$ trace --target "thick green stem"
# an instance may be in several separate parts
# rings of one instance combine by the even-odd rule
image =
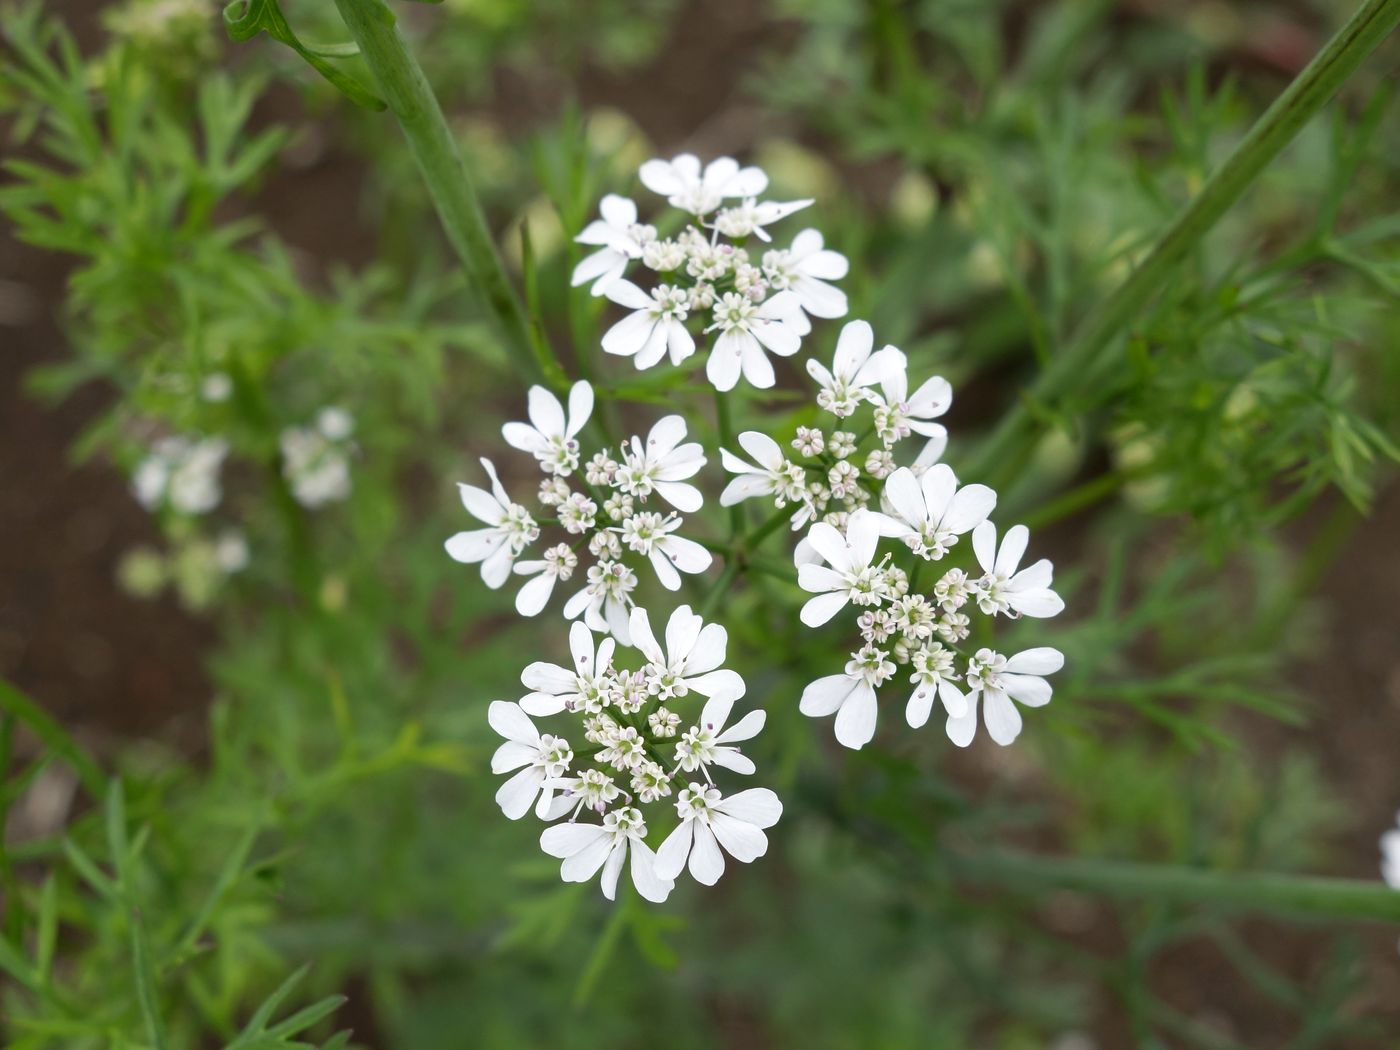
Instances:
[[[430,86],[399,31],[393,14],[381,0],[336,0],[337,7],[391,111],[400,124],[452,246],[511,345],[511,362],[531,379],[554,375],[541,359],[522,306],[508,277],[454,139]]]
[[[1214,871],[1188,867],[1090,859],[1049,857],[1007,850],[956,851],[945,854],[954,873],[971,881],[1040,890],[1054,888],[1075,890],[1132,900],[1197,904],[1235,910],[1400,923],[1400,893],[1381,882],[1278,874]]]
[[[1275,157],[1336,92],[1361,63],[1400,22],[1400,0],[1365,0],[1357,12],[1275,101],[1193,199],[1159,237],[1147,256],[1109,298],[1088,316],[1071,341],[1051,361],[1033,387],[1031,401],[1045,402],[1062,396],[1092,370],[1101,352],[1137,317],[1153,295],[1167,283],[1168,275],[1197,245]],[[1025,458],[1038,435],[1030,404],[1023,402],[1014,406],[966,469],[968,478],[1004,481]]]

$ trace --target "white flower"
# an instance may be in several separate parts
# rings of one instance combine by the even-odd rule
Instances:
[[[891,370],[881,381],[881,401],[876,410],[875,417],[877,432],[887,446],[916,433],[935,441],[946,443],[946,428],[931,421],[946,413],[952,402],[952,388],[944,378],[935,376],[924,382],[911,397],[908,393],[908,378],[905,370]],[[939,454],[942,449],[941,443],[938,447]]]
[[[851,416],[862,403],[879,401],[873,387],[898,373],[902,374],[906,366],[905,354],[891,345],[873,353],[873,330],[867,322],[856,319],[843,326],[837,344],[831,371],[812,358],[806,362],[807,372],[820,384],[817,405],[839,417]]]
[[[721,847],[739,862],[749,863],[765,854],[768,843],[763,830],[776,824],[782,813],[782,804],[772,790],[754,787],[724,798],[716,787],[692,783],[679,793],[676,808],[681,822],[662,844],[657,853],[656,874],[661,878],[674,880],[689,861],[689,869],[696,882],[713,886],[724,873],[725,863]]]
[[[801,622],[810,627],[818,627],[826,623],[850,602],[860,606],[877,606],[892,596],[883,566],[873,563],[880,535],[879,516],[862,508],[850,514],[845,535],[827,522],[816,522],[806,537],[810,548],[828,564],[824,565],[809,562],[798,564],[798,582],[802,588],[817,595],[805,603],[800,614]]]
[[[918,477],[908,468],[899,468],[888,478],[882,494],[891,514],[880,515],[883,535],[903,540],[916,555],[927,560],[941,559],[960,536],[984,523],[996,504],[997,494],[986,485],[974,484],[959,488],[954,472],[945,464],[937,464]]]
[[[492,773],[497,774],[521,770],[501,786],[494,799],[509,819],[521,819],[539,797],[535,812],[543,820],[561,815],[574,803],[568,799],[555,800],[548,783],[563,776],[572,762],[573,753],[567,741],[549,734],[541,735],[519,705],[503,701],[493,701],[488,708],[488,724],[506,740],[495,752],[492,759]]]
[[[575,620],[581,616],[588,627],[596,631],[610,633],[622,644],[630,644],[628,617],[632,606],[631,591],[636,588],[638,581],[635,573],[627,566],[618,561],[604,558],[587,570],[587,585],[569,599],[563,610],[566,619]]]
[[[233,387],[232,378],[225,372],[214,372],[205,376],[200,385],[200,396],[206,401],[213,403],[221,403],[227,400],[232,395]]]
[[[649,294],[630,281],[619,279],[608,285],[606,295],[610,300],[633,311],[610,328],[602,338],[604,352],[622,356],[633,356],[637,369],[646,369],[656,364],[669,353],[672,364],[678,365],[695,352],[695,342],[685,324],[690,309],[689,294],[685,289],[665,284],[658,285]]]
[[[763,255],[762,268],[766,279],[774,290],[790,290],[796,295],[803,310],[811,316],[830,319],[843,316],[849,311],[846,293],[826,282],[845,278],[849,268],[846,257],[834,251],[825,249],[821,233],[813,228],[800,231],[787,250],[770,250]]]
[[[331,438],[321,426],[314,427],[289,427],[281,433],[279,441],[282,458],[282,471],[297,502],[310,509],[347,499],[352,489],[348,455],[341,440]],[[331,432],[337,432],[337,415],[329,417]]]
[[[566,545],[561,543],[545,550],[542,559],[517,562],[513,568],[516,574],[536,577],[525,583],[517,594],[516,607],[518,614],[527,617],[533,617],[543,610],[552,595],[556,582],[570,579],[578,563],[578,556]]]
[[[549,716],[566,710],[597,713],[606,705],[605,684],[611,671],[616,642],[612,637],[603,637],[595,648],[592,633],[584,623],[576,622],[571,625],[569,639],[574,665],[572,670],[553,663],[538,661],[529,664],[521,674],[521,684],[532,691],[520,701],[520,706],[528,715]]]
[[[853,655],[842,674],[827,676],[811,682],[804,690],[799,706],[801,713],[810,717],[821,717],[835,713],[834,733],[839,743],[851,749],[860,749],[873,738],[878,712],[876,690],[895,673],[896,665],[887,659],[889,653],[868,643]]]
[[[569,394],[567,417],[559,399],[542,386],[532,386],[528,393],[528,412],[530,423],[508,422],[502,428],[503,438],[514,448],[532,454],[545,472],[561,478],[570,474],[579,466],[579,446],[576,436],[584,427],[591,415],[594,403],[593,389],[587,381],[578,381],[572,387]]]
[[[645,844],[646,825],[639,810],[630,807],[609,812],[601,825],[568,823],[552,826],[541,833],[541,848],[549,855],[562,859],[561,876],[565,882],[588,882],[602,868],[602,891],[608,900],[615,899],[617,883],[629,848],[631,853],[631,877],[639,893],[647,900],[659,903],[664,901],[674,887],[674,879],[662,879],[655,870],[656,854]]]
[[[955,686],[954,661],[956,653],[936,642],[931,645],[919,648],[910,656],[914,672],[909,679],[916,687],[906,706],[906,719],[911,728],[921,728],[929,718],[935,693],[950,716],[961,717],[967,713],[966,696]]]
[[[220,471],[229,449],[227,442],[220,438],[207,438],[196,441],[184,437],[172,436],[160,440],[149,455],[139,464],[133,475],[132,490],[138,501],[148,510],[153,510],[167,500],[171,508],[183,514],[200,515],[215,509],[221,499]]]
[[[575,238],[576,242],[592,246],[600,246],[600,250],[582,259],[572,272],[571,283],[575,287],[594,280],[591,293],[596,296],[604,293],[609,284],[621,276],[629,261],[640,258],[648,245],[657,239],[654,227],[637,223],[637,208],[632,200],[613,194],[603,196],[599,209],[601,218],[590,223]]]
[[[812,198],[788,202],[757,201],[750,196],[739,204],[720,211],[710,225],[722,235],[736,241],[753,235],[766,242],[772,240],[765,227],[813,203]]]
[[[459,492],[465,508],[475,517],[486,524],[486,528],[460,532],[449,538],[445,544],[446,552],[456,561],[468,564],[481,563],[481,577],[489,588],[500,588],[510,576],[513,564],[527,546],[539,536],[539,528],[524,507],[511,501],[500,482],[492,463],[484,457],[481,462],[491,482],[491,492],[466,484],[459,484]]]
[[[354,429],[354,418],[346,409],[336,406],[326,406],[319,411],[316,418],[316,429],[326,438],[335,442],[342,442],[349,439]]]
[[[686,605],[682,605],[671,614],[666,627],[664,652],[654,635],[647,610],[638,607],[632,610],[630,621],[631,645],[640,650],[648,662],[644,668],[649,692],[663,702],[688,696],[692,689],[701,695],[734,701],[744,695],[746,685],[736,672],[726,669],[717,670],[724,661],[727,647],[727,631],[721,624],[707,624]]]
[[[990,615],[1010,613],[1038,618],[1053,617],[1064,609],[1064,601],[1050,588],[1053,578],[1053,565],[1048,559],[1043,559],[1018,572],[1018,567],[1028,544],[1029,532],[1025,526],[1017,525],[1007,530],[998,551],[996,543],[996,527],[989,520],[974,528],[972,535],[973,548],[985,575],[978,583],[978,604],[983,613]]]
[[[757,389],[772,388],[777,378],[764,350],[783,356],[791,356],[800,350],[801,338],[811,329],[795,292],[780,292],[760,303],[736,292],[726,292],[714,306],[714,322],[706,331],[721,330],[712,347],[706,367],[707,379],[721,392],[733,390],[741,375]]]
[[[1397,813],[1397,827],[1384,833],[1380,842],[1382,853],[1382,876],[1388,885],[1395,889],[1400,891],[1400,813]]]
[[[703,496],[697,487],[683,482],[700,471],[706,462],[701,444],[695,442],[680,444],[686,433],[686,423],[680,415],[662,417],[652,428],[645,443],[636,436],[624,450],[623,461],[617,472],[615,483],[622,493],[644,499],[654,491],[678,510],[688,514],[697,511],[703,506]]]
[[[244,535],[236,530],[226,530],[221,533],[216,541],[214,550],[216,563],[221,571],[227,574],[234,574],[246,568],[250,559],[248,543]]]
[[[640,180],[650,190],[666,197],[671,205],[701,217],[717,209],[726,198],[742,198],[755,197],[764,192],[768,183],[767,175],[757,167],[741,167],[733,158],[720,157],[706,165],[702,173],[699,158],[689,153],[679,155],[670,160],[652,159],[643,164],[639,171]]]
[[[745,431],[738,435],[738,442],[755,462],[749,463],[721,447],[721,462],[726,470],[737,475],[727,485],[720,497],[720,504],[727,507],[757,496],[775,495],[785,502],[800,500],[805,494],[805,469],[787,461],[781,448],[771,437],[759,431]]]
[[[734,745],[757,735],[766,723],[766,712],[759,710],[751,711],[731,728],[724,728],[737,696],[742,694],[742,681],[739,694],[717,692],[703,707],[698,725],[686,731],[676,746],[676,759],[679,767],[689,772],[704,770],[708,781],[708,766],[714,764],[742,774],[752,774],[756,768],[753,762]]]
[[[665,516],[655,512],[638,512],[626,518],[615,531],[619,532],[623,542],[630,550],[648,557],[663,587],[673,591],[680,589],[682,583],[680,573],[693,574],[702,573],[711,566],[713,558],[709,551],[701,544],[674,534],[683,522],[676,514]]]
[[[1037,708],[1050,702],[1053,687],[1041,676],[1059,671],[1065,662],[1062,653],[1051,647],[1039,647],[1023,651],[1009,658],[988,649],[980,649],[970,661],[966,679],[970,689],[966,695],[967,709],[961,716],[954,716],[951,707],[946,729],[949,739],[959,747],[969,746],[977,733],[979,699],[988,733],[996,743],[1005,746],[1013,742],[1022,730],[1022,721],[1016,702]]]

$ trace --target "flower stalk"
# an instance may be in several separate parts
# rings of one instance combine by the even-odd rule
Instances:
[[[534,338],[523,308],[495,244],[473,184],[434,92],[399,31],[394,15],[381,0],[336,0],[338,11],[350,31],[391,112],[397,118],[429,192],[445,232],[453,248],[505,336],[512,344],[511,362],[530,380],[543,379],[561,391],[569,386],[563,372],[545,344]]]
[[[968,476],[995,484],[1017,475],[1039,436],[1034,406],[1056,400],[1095,369],[1104,350],[1132,323],[1182,260],[1187,257],[1295,135],[1329,101],[1347,79],[1400,22],[1400,0],[1365,0],[1355,14],[1289,85],[1239,143],[1233,152],[1156,240],[1148,254],[1109,298],[1088,316],[1068,345],[1055,355],[1034,384],[1029,396],[1012,407],[969,465]]]
[[[1379,881],[1268,873],[1215,871],[1193,867],[1083,858],[1053,857],[1012,850],[954,851],[945,856],[954,875],[984,883],[1024,887],[1039,893],[1053,887],[1125,899],[1216,906],[1235,910],[1368,921],[1400,923],[1400,894]]]

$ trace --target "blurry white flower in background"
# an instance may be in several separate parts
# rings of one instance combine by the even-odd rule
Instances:
[[[352,487],[349,462],[350,452],[349,439],[353,431],[353,418],[345,409],[327,406],[319,412],[314,427],[290,427],[283,430],[279,439],[282,458],[282,472],[297,502],[310,509],[347,499]]]
[[[1382,856],[1382,877],[1393,889],[1400,890],[1400,813],[1397,813],[1397,827],[1386,831],[1380,841]]]
[[[197,515],[207,513],[217,506],[222,497],[219,474],[228,452],[228,443],[220,438],[191,439],[172,435],[158,441],[151,453],[137,467],[132,480],[133,493],[146,510],[154,510],[167,503],[174,510],[184,514]]]

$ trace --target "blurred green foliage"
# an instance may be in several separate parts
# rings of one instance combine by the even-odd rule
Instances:
[[[492,801],[486,703],[514,695],[523,654],[562,643],[560,624],[526,625],[440,553],[456,522],[452,486],[525,400],[479,305],[450,260],[392,122],[342,105],[333,87],[264,39],[226,61],[215,7],[132,0],[106,13],[107,42],[88,56],[36,5],[5,8],[0,95],[16,141],[0,203],[22,239],[76,260],[64,308],[73,355],[30,376],[34,393],[55,401],[96,380],[118,395],[74,447],[131,468],[158,432],[224,434],[238,471],[221,514],[248,534],[253,562],[219,592],[207,753],[187,756],[158,741],[131,742],[96,761],[22,693],[0,686],[0,814],[55,777],[78,782],[76,817],[8,847],[0,872],[0,1022],[14,1048],[347,1046],[442,1046],[1072,1047],[1112,1003],[1137,1046],[1233,1047],[1236,1041],[1171,1005],[1151,980],[1157,959],[1205,944],[1273,1010],[1268,1046],[1388,1046],[1397,1017],[1365,1015],[1365,967],[1353,937],[1316,930],[1306,983],[1280,971],[1215,910],[1149,902],[1119,909],[1114,930],[1083,896],[966,884],[947,853],[996,840],[1239,871],[1326,869],[1343,811],[1309,757],[1252,754],[1242,737],[1255,714],[1301,724],[1314,714],[1287,681],[1297,611],[1337,543],[1331,532],[1302,554],[1281,542],[1277,526],[1335,490],[1362,508],[1396,449],[1399,119],[1389,91],[1368,71],[1300,139],[1159,294],[1106,364],[1055,405],[1038,405],[1032,465],[1004,498],[1038,525],[1081,514],[1058,559],[1071,611],[1050,638],[1070,659],[1054,703],[1014,752],[957,762],[938,734],[887,733],[878,752],[833,756],[796,711],[796,692],[827,644],[780,610],[792,589],[764,576],[745,581],[726,608],[734,662],[769,712],[764,758],[789,806],[772,855],[710,893],[687,887],[662,909],[561,884],[530,829],[504,822]],[[674,1],[447,0],[441,10],[401,12],[435,88],[447,103],[509,260],[527,270],[544,328],[571,370],[589,369],[602,305],[567,292],[571,242],[602,191],[628,189],[637,161],[688,140],[690,126],[655,144],[618,111],[588,106],[588,85],[605,74],[644,92],[698,27],[731,34],[738,60],[688,90],[740,95],[747,114],[722,147],[751,153],[785,190],[820,195],[827,241],[852,257],[852,311],[960,390],[954,451],[995,418],[1140,255],[1285,81],[1274,73],[1228,77],[1258,12],[1208,4],[1181,20],[1123,13],[1107,2],[773,0],[735,22]],[[331,149],[364,177],[350,222],[378,231],[374,264],[351,270],[291,246],[267,216],[298,206],[283,168],[302,150]],[[354,408],[359,449],[351,501],[312,514],[291,500],[278,467],[277,432],[333,402]],[[330,4],[303,0],[284,16],[338,74],[368,84]],[[629,373],[615,384],[647,419],[663,394]],[[194,396],[213,372],[234,380],[227,402]],[[522,104],[522,84],[565,104]],[[1322,8],[1298,17],[1329,29],[1337,14]]]

